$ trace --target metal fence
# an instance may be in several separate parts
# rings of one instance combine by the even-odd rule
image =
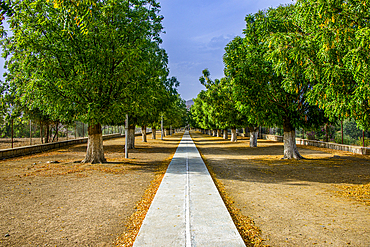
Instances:
[[[42,124],[28,120],[25,120],[21,118],[17,118],[7,121],[3,120],[0,124],[0,149],[5,149],[38,144],[54,142],[85,137],[88,137],[88,125],[81,122],[75,122],[69,125],[66,125],[59,123]],[[124,133],[124,126],[102,126],[103,135],[111,134]]]
[[[325,125],[317,129],[313,129],[305,130],[301,128],[296,130],[296,137],[299,138],[312,140],[325,141],[332,142],[340,144],[355,145],[367,147],[370,146],[370,133],[367,131],[363,131],[358,128],[354,120],[346,120],[344,121],[339,121],[334,124]],[[279,128],[272,128],[262,127],[261,129],[262,134],[283,135],[283,129]]]

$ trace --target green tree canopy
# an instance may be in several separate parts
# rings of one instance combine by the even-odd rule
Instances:
[[[105,162],[101,134],[101,124],[121,121],[123,116],[132,106],[132,101],[139,98],[148,81],[141,78],[144,73],[142,69],[148,62],[149,53],[153,50],[148,48],[161,42],[159,36],[162,29],[161,23],[162,17],[158,15],[159,7],[155,0],[144,0],[122,1],[117,0],[89,1],[46,1],[16,0],[11,3],[14,13],[10,20],[10,26],[13,31],[13,36],[2,40],[6,56],[8,56],[7,67],[9,71],[7,79],[12,89],[26,106],[30,108],[39,108],[52,116],[56,115],[60,118],[72,118],[89,124],[89,144],[96,141],[95,145],[90,145],[84,162]],[[99,150],[89,149],[97,146]]]
[[[325,111],[326,115],[332,118],[337,117],[341,119],[352,118],[364,129],[368,129],[370,122],[369,116],[370,110],[369,99],[370,95],[369,84],[369,51],[370,47],[369,30],[369,7],[370,1],[347,1],[343,0],[331,1],[298,0],[296,4],[292,19],[298,28],[283,34],[274,34],[270,44],[274,51],[271,57],[275,60],[276,71],[290,79],[298,71],[310,81],[311,89],[307,96],[308,102],[313,105],[317,105]],[[287,88],[292,88],[292,84],[289,79],[284,82]]]
[[[295,129],[301,127],[305,128],[320,124],[324,121],[323,113],[318,107],[309,105],[307,101],[307,93],[311,86],[308,81],[303,76],[301,70],[295,72],[294,76],[289,77],[276,73],[276,69],[281,61],[277,58],[271,58],[268,53],[271,47],[270,42],[272,34],[283,34],[299,28],[293,22],[293,14],[294,6],[290,5],[286,6],[281,6],[275,9],[271,8],[246,17],[246,28],[244,31],[245,38],[237,38],[227,46],[224,60],[226,68],[225,69],[226,74],[232,78],[232,82],[236,85],[236,90],[241,92],[242,96],[240,100],[243,105],[259,123],[264,122],[284,127],[284,158],[302,158],[296,149],[295,140]],[[291,87],[287,87],[285,82],[289,80]]]

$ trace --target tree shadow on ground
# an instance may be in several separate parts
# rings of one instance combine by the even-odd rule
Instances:
[[[370,183],[370,160],[366,158],[362,158],[357,155],[350,155],[346,153],[342,156],[333,158],[333,154],[309,149],[300,149],[301,154],[307,158],[302,160],[282,160],[283,154],[283,143],[269,142],[264,141],[262,145],[271,145],[273,146],[250,148],[245,146],[241,143],[232,146],[216,142],[212,145],[206,144],[209,140],[210,136],[204,136],[205,140],[201,139],[203,136],[199,134],[194,134],[194,141],[206,162],[217,175],[219,179],[235,180],[266,183],[296,183],[300,185],[310,182],[314,182],[332,184],[344,183],[355,184],[365,184]]]
[[[340,183],[361,184],[365,184],[370,183],[370,164],[349,164],[345,161],[339,162],[336,160],[320,159],[300,161],[289,163],[276,161],[257,159],[247,161],[238,159],[228,159],[225,165],[220,165],[219,162],[215,162],[211,159],[208,159],[207,162],[217,174],[218,178],[222,179],[246,181],[251,182],[274,183],[285,183],[294,181],[299,183],[304,182],[332,183],[336,184]]]

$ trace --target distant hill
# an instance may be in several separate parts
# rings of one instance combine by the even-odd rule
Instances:
[[[186,108],[189,109],[190,109],[190,108],[194,103],[194,101],[193,100],[189,100],[187,101],[186,102]]]

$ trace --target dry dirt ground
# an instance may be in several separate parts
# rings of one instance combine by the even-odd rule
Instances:
[[[248,138],[239,138],[238,143],[232,143],[221,138],[213,137],[196,132],[192,132],[192,136],[206,163],[216,177],[216,181],[223,187],[235,208],[240,209],[240,214],[250,218],[261,231],[260,236],[263,244],[273,246],[370,246],[370,158],[345,152],[299,146],[299,151],[307,159],[301,160],[282,160],[283,154],[283,144],[259,139],[257,148],[250,148]]]
[[[163,175],[182,137],[180,133],[162,140],[152,140],[148,134],[148,143],[141,142],[141,137],[136,137],[136,149],[131,152],[128,160],[124,160],[124,138],[104,141],[104,150],[108,163],[92,165],[79,163],[84,157],[86,150],[85,144],[68,147],[40,154],[0,161],[0,246],[111,246],[117,243],[117,239],[124,243],[123,234],[128,231],[126,224],[131,228],[138,228],[129,224],[139,222],[132,218],[139,217],[143,218],[146,214],[137,216],[138,207],[148,206],[150,202],[149,198],[142,199],[147,189],[151,187],[151,183]]]

